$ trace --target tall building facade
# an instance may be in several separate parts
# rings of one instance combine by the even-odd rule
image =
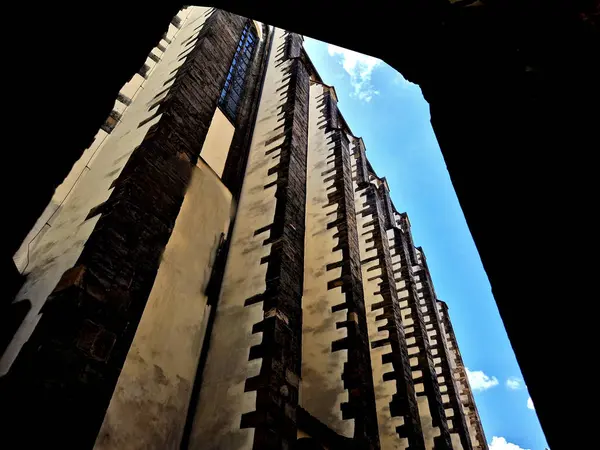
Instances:
[[[353,134],[338,108],[335,88],[324,83],[303,48],[303,37],[213,8],[189,7],[180,12],[141,69],[119,93],[113,111],[56,193],[14,259],[26,278],[16,298],[20,322],[0,361],[0,389],[16,432],[25,424],[38,433],[20,434],[20,440],[41,440],[68,448],[121,449],[334,449],[338,448],[455,450],[488,449],[445,304],[437,299],[423,251],[413,244],[408,216],[395,210],[386,180],[376,175],[367,159],[364,141]]]

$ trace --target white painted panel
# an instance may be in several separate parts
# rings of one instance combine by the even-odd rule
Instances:
[[[329,140],[330,134],[321,128],[324,118],[319,102],[322,97],[325,87],[319,84],[313,84],[310,89],[308,149],[307,161],[306,228],[304,265],[304,287],[302,303],[303,317],[301,406],[311,414],[333,430],[346,437],[352,437],[354,432],[354,419],[346,420],[342,418],[341,404],[349,400],[342,378],[344,366],[348,359],[346,349],[332,352],[331,347],[333,342],[345,338],[347,334],[347,328],[337,328],[336,323],[347,320],[347,310],[332,312],[332,307],[345,302],[345,297],[340,288],[328,289],[328,281],[341,277],[342,267],[327,271],[325,266],[343,260],[342,250],[332,251],[339,243],[339,239],[333,236],[338,232],[337,228],[327,229],[327,223],[333,221],[337,204],[328,206],[327,187],[333,182],[325,183],[324,179],[334,174],[324,172],[335,167],[334,159],[326,159],[333,153],[334,143]]]
[[[222,176],[225,165],[235,130],[235,128],[218,107],[214,114],[203,146],[200,155],[204,160],[214,171],[220,177]]]

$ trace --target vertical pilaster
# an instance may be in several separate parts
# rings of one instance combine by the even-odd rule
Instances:
[[[190,449],[204,448],[209,441],[214,448],[278,449],[291,447],[296,438],[296,412],[300,377],[302,326],[301,300],[303,287],[304,243],[309,76],[302,62],[291,53],[298,45],[299,36],[276,29],[272,46],[237,214],[209,349],[190,439]]]
[[[427,332],[427,324],[419,300],[416,285],[412,275],[411,256],[409,249],[410,238],[406,236],[410,232],[407,220],[401,222],[402,230],[394,226],[390,232],[390,243],[395,266],[394,274],[405,330],[411,368],[417,394],[423,432],[428,450],[441,450],[452,449],[451,439],[447,424],[443,403],[433,359],[432,351]]]
[[[455,450],[472,450],[472,447],[467,425],[459,396],[460,394],[455,382],[444,330],[438,310],[432,281],[426,264],[424,255],[422,255],[420,268],[414,273],[419,299],[419,303],[425,319],[431,349],[434,356],[434,364],[439,384],[449,429]]]
[[[256,411],[245,414],[242,418],[241,427],[255,427],[254,449],[280,449],[290,445],[296,438],[295,410],[298,404],[302,333],[301,299],[303,286],[304,252],[304,229],[306,186],[306,164],[309,78],[307,70],[298,59],[293,59],[289,69],[288,101],[282,109],[284,129],[289,130],[281,147],[279,164],[273,168],[277,172],[276,191],[277,204],[274,221],[270,231],[271,252],[267,258],[267,288],[262,299],[265,318],[254,328],[263,332],[263,340],[261,344],[252,348],[250,353],[261,354],[262,364],[260,374],[246,380],[246,390],[257,390]],[[296,36],[288,35],[288,39],[293,40]]]
[[[355,181],[355,199],[365,301],[376,402],[378,422],[381,445],[382,449],[409,449],[413,450],[425,448],[409,360],[392,267],[393,263],[388,244],[385,226],[386,218],[375,184],[365,177],[364,148],[359,140],[355,140],[353,164]]]
[[[445,332],[449,353],[455,366],[453,377],[458,388],[460,400],[462,404],[471,440],[472,446],[474,450],[488,450],[487,442],[481,421],[470,385],[468,379],[465,367],[458,345],[451,321],[449,316],[448,307],[445,302],[438,300],[437,303],[438,308]]]
[[[337,106],[328,86],[315,82],[311,86],[307,196],[305,279],[303,302],[303,355],[302,378],[302,407],[340,435],[354,438],[359,446],[366,448],[379,448],[379,443],[365,313],[353,189],[351,159],[347,130],[340,127]]]

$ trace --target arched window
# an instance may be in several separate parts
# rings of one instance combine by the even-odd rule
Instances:
[[[228,118],[233,122],[235,120],[240,101],[243,95],[245,82],[257,41],[258,40],[254,26],[251,21],[248,21],[243,29],[241,37],[232,62],[228,72],[226,80],[219,99],[219,106]]]

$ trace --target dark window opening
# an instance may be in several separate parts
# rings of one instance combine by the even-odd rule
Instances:
[[[235,121],[237,110],[244,90],[244,86],[253,53],[256,46],[257,36],[253,26],[249,20],[244,28],[224,85],[219,100],[219,106],[225,114],[231,121]]]

